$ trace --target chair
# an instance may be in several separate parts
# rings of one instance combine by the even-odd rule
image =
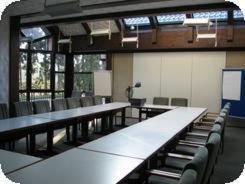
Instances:
[[[81,91],[77,91],[73,90],[72,93],[71,97],[74,98],[75,97],[76,98],[80,98],[82,94]]]
[[[94,105],[101,105],[103,103],[102,100],[102,96],[94,96]]]
[[[208,157],[208,151],[206,147],[199,147],[195,155],[193,156],[187,156],[178,154],[168,153],[166,154],[164,167],[159,169],[160,170],[155,170],[155,169],[147,171],[147,173],[151,175],[164,176],[164,178],[159,178],[157,181],[160,179],[161,183],[165,184],[170,183],[170,184],[175,182],[176,184],[176,180],[174,181],[169,182],[168,176],[161,175],[157,174],[163,172],[167,171],[168,173],[169,168],[175,168],[177,173],[172,173],[172,175],[178,176],[181,172],[184,173],[187,169],[192,169],[196,171],[196,184],[201,184],[204,177],[205,171],[207,165]],[[155,180],[152,176],[151,178],[150,176],[149,181],[151,181]],[[163,180],[167,180],[166,182]]]
[[[31,102],[16,102],[14,103],[16,115],[17,117],[22,116],[32,115],[33,113],[33,107]]]
[[[51,111],[50,105],[48,100],[42,100],[40,101],[34,101],[33,103],[34,113],[37,114],[46,113]]]
[[[7,104],[5,104],[1,103],[0,106],[0,120],[3,119],[7,119],[9,116],[7,108]]]
[[[184,98],[172,98],[171,101],[171,105],[174,106],[178,106],[187,107],[188,105],[188,99]]]
[[[72,109],[81,107],[80,98],[67,98],[66,101],[67,99],[67,103],[68,109]]]
[[[153,104],[156,105],[169,105],[169,98],[165,97],[154,97],[153,100]]]
[[[92,96],[85,96],[87,97],[82,97],[81,99],[81,103],[82,107],[94,106],[92,105],[94,105],[93,98]]]
[[[52,100],[52,105],[53,111],[56,111],[67,110],[67,104],[66,99],[56,99]],[[70,140],[70,128],[68,125],[66,128],[67,141],[69,142]]]
[[[15,111],[17,117],[22,116],[32,115],[33,113],[33,107],[31,102],[16,102],[14,103]],[[28,152],[29,154],[29,139],[28,134],[26,137],[25,135],[26,141],[27,154]],[[15,146],[15,145],[14,141],[13,144],[13,150]],[[19,139],[20,139],[24,137],[20,137]]]

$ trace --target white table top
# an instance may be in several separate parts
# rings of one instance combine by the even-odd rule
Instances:
[[[160,109],[165,110],[172,110],[178,108],[177,106],[173,106],[163,105],[159,105],[149,104],[146,104],[140,108],[153,109],[158,109],[162,110]]]
[[[128,107],[131,104],[127,103],[116,102],[112,103],[93,106],[77,108],[73,109],[58,111],[40,114],[31,115],[34,117],[44,118],[54,120],[64,120],[81,117],[96,114],[119,109]]]
[[[86,144],[77,148],[96,151],[125,156],[134,158],[145,159],[149,158],[153,154],[159,149],[167,143],[195,120],[206,112],[206,108],[196,108],[184,107],[180,107],[173,110],[152,118],[137,124],[121,130]]]
[[[2,170],[3,170],[4,174],[6,174],[8,173],[24,167],[35,163],[41,160],[42,159],[38,158],[21,154],[7,151],[3,150],[0,150],[0,162]]]
[[[143,160],[124,157],[120,156],[101,153],[93,152],[75,148],[46,160],[8,175],[8,177],[15,182],[23,184],[69,184],[67,183],[76,184],[116,184],[138,167],[143,161]]]
[[[34,126],[41,125],[41,124],[44,125],[47,123],[50,123],[50,120],[36,117],[30,116],[24,116],[20,117],[12,118],[0,120],[0,134],[3,133],[5,133],[9,131],[19,130],[27,128],[30,128]]]

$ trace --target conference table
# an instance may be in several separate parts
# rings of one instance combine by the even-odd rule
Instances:
[[[143,121],[142,120],[142,114],[146,114],[153,111],[153,112],[156,111],[159,113],[156,115],[160,115],[158,114],[162,113],[172,110],[179,107],[176,106],[162,105],[149,104],[145,104],[142,106],[132,106],[135,108],[139,109],[139,122]]]
[[[67,126],[72,125],[73,127],[73,141],[75,144],[77,137],[77,124],[82,122],[83,128],[83,135],[86,139],[88,135],[88,121],[92,118],[100,118],[105,119],[106,116],[112,116],[115,112],[121,111],[123,116],[122,117],[122,126],[125,126],[125,108],[131,105],[127,103],[114,102],[114,103],[105,104],[87,107],[84,107],[73,109],[59,111],[32,115],[19,117],[0,120],[0,142],[4,142],[29,135],[30,135],[30,154],[35,154],[35,135],[41,132],[47,132],[47,147],[49,152],[52,152],[53,144],[53,130]],[[103,121],[104,125],[107,122]],[[109,123],[112,124],[112,121]]]
[[[206,108],[180,107],[173,110],[123,129],[81,146],[68,151],[28,167],[19,170],[8,175],[9,178],[16,182],[19,182],[25,184],[44,184],[42,183],[51,184],[55,183],[64,184],[70,183],[77,184],[83,183],[96,184],[102,184],[100,183],[113,184],[118,183],[128,176],[138,168],[142,167],[157,151],[168,144],[194,122],[199,120],[206,112]]]
[[[146,120],[142,122],[121,130],[113,133],[101,138],[91,142],[83,145],[77,148],[81,149],[118,155],[134,158],[143,159],[147,159],[150,157],[162,147],[164,146],[178,135],[195,121],[196,121],[202,116],[206,113],[206,108],[179,107],[173,110],[154,117]]]
[[[42,159],[36,157],[25,155],[19,153],[9,152],[11,151],[0,150],[0,160],[1,168],[4,174],[8,174],[15,171],[31,165],[36,163],[42,160]]]
[[[144,162],[144,160],[125,157],[109,154],[94,152],[75,148],[31,166],[22,169],[8,175],[6,176],[16,183],[27,184],[69,184],[67,183],[76,184],[115,184],[119,182],[127,176]]]

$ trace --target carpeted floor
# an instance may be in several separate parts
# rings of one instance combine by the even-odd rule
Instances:
[[[237,127],[232,126],[232,122],[230,122],[226,128],[225,141],[225,149],[224,154],[219,156],[218,162],[215,168],[214,174],[211,180],[211,184],[222,184],[231,182],[235,180],[239,177],[243,170],[245,162],[245,128]],[[55,150],[61,153],[62,152],[74,147],[67,145],[62,143],[65,141],[65,135],[64,130],[60,130],[55,132],[56,137],[58,137],[55,146]],[[37,147],[41,148],[41,145],[45,145],[46,141],[46,135],[42,134],[37,136]],[[17,145],[16,150],[18,152],[25,153],[25,141],[21,139]],[[137,123],[137,119],[126,118],[128,119],[126,121],[128,125],[131,125]],[[97,135],[91,138],[96,139],[102,136]],[[39,155],[40,157],[47,158],[47,156]],[[120,119],[117,119],[118,124],[120,121]]]

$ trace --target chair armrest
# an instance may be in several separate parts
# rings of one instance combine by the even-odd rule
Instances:
[[[194,158],[193,156],[189,156],[180,154],[172,153],[168,153],[167,156],[170,157],[182,159],[191,160]]]
[[[206,127],[200,126],[194,126],[194,128],[192,129],[206,131],[210,131],[211,130],[211,126]]]
[[[202,121],[206,121],[211,123],[215,123],[214,122],[216,118],[204,117],[203,116]]]
[[[170,172],[163,171],[154,169],[150,170],[147,170],[146,173],[150,175],[154,175],[162,177],[167,177],[176,179],[180,179],[181,178],[181,174],[174,173]]]
[[[199,142],[190,141],[180,140],[178,144],[181,145],[189,146],[196,147],[201,147],[205,146],[205,143]]]
[[[196,133],[191,132],[187,132],[186,135],[191,136],[204,137],[208,137],[208,134]]]

